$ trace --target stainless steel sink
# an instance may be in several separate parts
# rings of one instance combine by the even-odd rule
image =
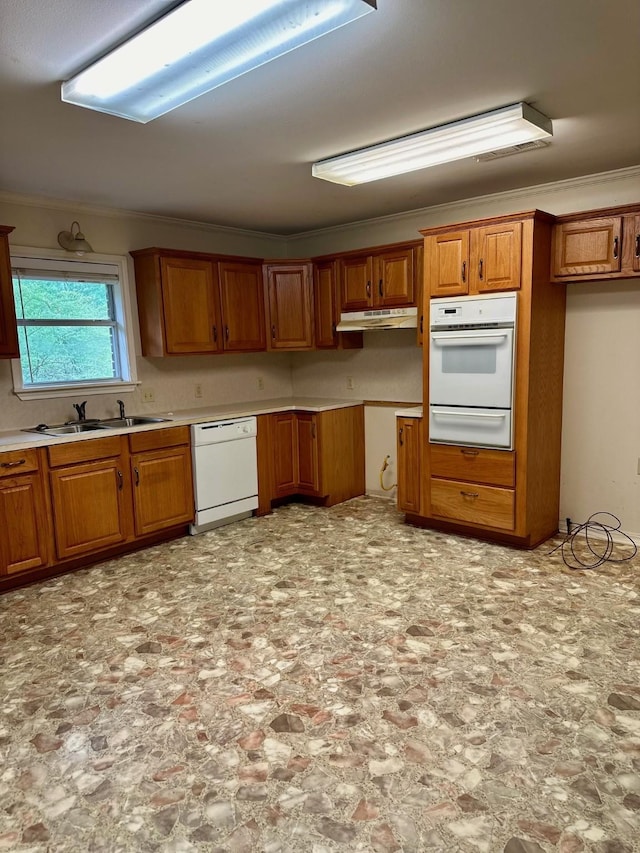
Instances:
[[[23,430],[23,431],[52,436],[77,434],[86,432],[103,430],[109,428],[97,423],[81,423],[66,424],[49,426],[41,425],[40,427]]]
[[[141,425],[161,423],[170,421],[166,418],[141,416],[127,416],[129,417],[106,419],[100,421],[100,426],[107,428],[114,428],[129,427]]]

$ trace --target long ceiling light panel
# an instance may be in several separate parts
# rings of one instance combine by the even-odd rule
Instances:
[[[552,136],[551,120],[525,103],[519,103],[486,113],[429,129],[314,163],[312,167],[313,176],[335,183],[351,186],[413,171]]]
[[[235,78],[375,10],[376,0],[218,0],[187,0],[166,15],[61,85],[63,101],[143,123],[150,121]]]

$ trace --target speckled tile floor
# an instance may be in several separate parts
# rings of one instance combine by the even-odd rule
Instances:
[[[580,573],[569,571],[548,544],[528,553],[407,527],[389,502],[364,498],[324,510],[297,504],[201,536],[185,538],[0,597],[0,849],[25,853],[242,851],[376,851],[620,853],[640,850],[640,561]]]

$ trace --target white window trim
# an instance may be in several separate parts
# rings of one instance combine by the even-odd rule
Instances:
[[[118,269],[119,286],[116,293],[115,305],[120,335],[121,367],[127,379],[121,380],[79,383],[62,387],[58,385],[40,385],[36,388],[24,387],[20,359],[11,359],[11,366],[13,381],[13,393],[21,400],[43,399],[76,396],[80,393],[101,394],[108,394],[134,391],[140,383],[137,378],[137,367],[129,284],[129,264],[126,256],[91,253],[82,261],[115,265]],[[69,253],[63,250],[41,249],[31,247],[11,246],[12,257],[59,261],[71,261]]]

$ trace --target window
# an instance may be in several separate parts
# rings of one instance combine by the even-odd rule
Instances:
[[[61,396],[84,390],[94,393],[105,393],[135,385],[135,380],[129,355],[133,350],[127,334],[126,259],[101,256],[78,260],[67,257],[47,257],[24,250],[12,256],[12,271],[20,350],[20,360],[13,363],[14,391],[22,398]]]

